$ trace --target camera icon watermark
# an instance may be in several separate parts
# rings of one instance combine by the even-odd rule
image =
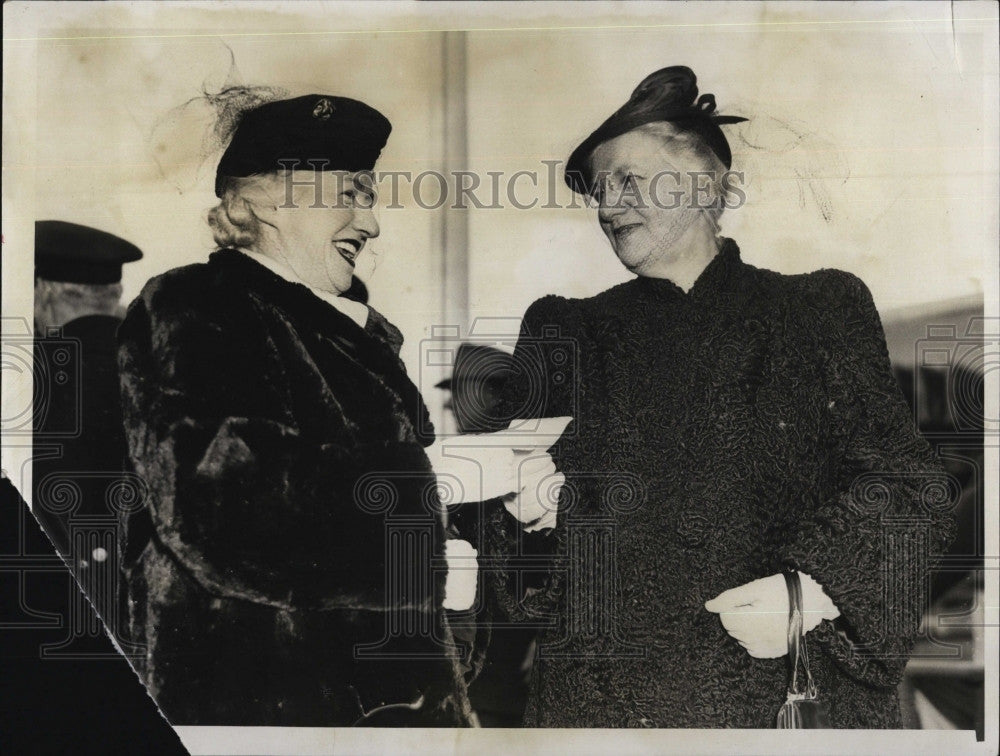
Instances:
[[[975,317],[969,320],[964,329],[955,324],[927,325],[926,336],[915,341],[914,398],[915,420],[919,430],[924,433],[942,432],[951,434],[1000,435],[1000,417],[985,417],[984,390],[987,373],[997,371],[1000,366],[1000,320],[995,318]]]
[[[516,318],[476,318],[465,337],[458,326],[433,326],[430,338],[421,341],[418,381],[422,393],[435,386],[450,389],[451,397],[448,407],[455,415],[459,433],[478,433],[507,430],[528,440],[539,431],[539,419],[558,416],[576,417],[579,404],[579,348],[575,339],[565,336],[559,324],[542,325],[536,333],[522,333]],[[442,374],[449,376],[438,382]]]
[[[27,321],[23,319],[4,319],[2,346],[2,368],[5,373],[33,374],[33,388],[29,402],[8,407],[2,421],[5,436],[34,437],[37,442],[57,438],[61,440],[78,436],[81,430],[81,345],[79,340],[63,337],[61,328],[50,328],[44,336],[36,337]]]

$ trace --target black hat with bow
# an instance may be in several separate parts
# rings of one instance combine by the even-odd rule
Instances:
[[[574,192],[588,195],[591,187],[589,159],[594,149],[603,143],[648,123],[669,121],[678,129],[697,133],[728,169],[732,163],[731,149],[719,125],[743,122],[746,118],[715,114],[716,105],[714,95],[705,93],[699,97],[695,74],[687,66],[670,66],[650,74],[636,87],[628,101],[574,150],[566,164],[565,181]]]

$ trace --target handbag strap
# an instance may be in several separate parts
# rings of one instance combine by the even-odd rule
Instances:
[[[793,570],[784,572],[789,597],[788,644],[788,652],[792,667],[792,671],[788,691],[789,696],[800,696],[810,698],[816,697],[816,690],[809,666],[808,653],[803,630],[803,622],[802,589],[798,572]],[[804,669],[806,684],[805,690],[799,690],[798,681],[798,670],[801,663]]]

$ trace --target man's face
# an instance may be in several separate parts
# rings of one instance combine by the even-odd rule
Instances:
[[[50,301],[46,289],[44,281],[36,280],[35,284],[34,299],[34,327],[36,335],[44,335],[48,328],[55,325]]]

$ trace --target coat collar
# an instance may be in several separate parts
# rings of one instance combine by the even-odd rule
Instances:
[[[223,286],[231,286],[235,281],[285,312],[302,334],[314,333],[330,342],[346,356],[361,364],[370,372],[375,374],[401,398],[418,437],[427,443],[433,440],[433,431],[427,410],[417,388],[409,378],[398,354],[403,342],[402,332],[372,307],[364,329],[342,312],[318,297],[304,284],[288,281],[246,255],[234,249],[221,249],[210,255],[208,264]]]
[[[751,293],[752,284],[751,273],[755,269],[741,261],[739,247],[733,239],[723,238],[719,251],[702,272],[687,293],[669,279],[642,277],[637,278],[636,283],[640,290],[658,299],[713,305],[745,300]]]
[[[733,240],[725,238],[720,245],[718,252],[703,270],[687,293],[670,279],[639,276],[636,281],[644,288],[667,296],[696,297],[707,293],[712,290],[731,284],[733,269],[740,263],[739,248]]]
[[[289,266],[272,257],[250,249],[239,249],[239,251],[270,270],[285,280],[290,282],[303,284],[317,297],[339,310],[349,317],[363,329],[366,325],[370,311],[366,304],[359,302],[318,289],[301,280]]]
[[[234,249],[221,249],[209,256],[210,267],[224,273],[227,278],[238,278],[249,288],[261,293],[269,301],[279,304],[290,312],[310,318],[317,330],[338,332],[350,337],[361,338],[359,332],[382,341],[398,356],[403,340],[401,332],[374,308],[369,307],[370,315],[364,328],[344,313],[323,300],[304,284],[287,280],[242,252]]]

